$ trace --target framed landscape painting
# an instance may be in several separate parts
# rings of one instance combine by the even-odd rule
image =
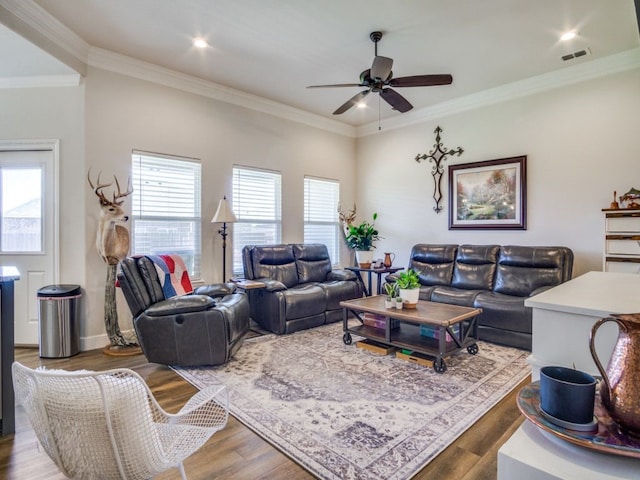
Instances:
[[[503,229],[526,230],[526,156],[515,157],[449,166],[449,229]]]

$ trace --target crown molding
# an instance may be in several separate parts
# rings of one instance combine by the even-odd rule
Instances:
[[[605,76],[640,68],[640,48],[636,48],[627,51],[575,65],[558,70],[476,93],[441,103],[392,118],[383,121],[383,131],[393,130],[416,124],[430,121],[462,112],[524,97]],[[356,128],[356,137],[362,137],[378,133],[378,122],[360,126]]]
[[[355,127],[314,114],[251,94],[156,65],[96,47],[91,47],[89,51],[88,62],[90,66],[136,78],[243,107],[295,122],[307,125],[349,137],[355,137],[356,131]]]
[[[80,74],[70,74],[68,75],[52,75],[34,76],[10,77],[0,78],[0,89],[7,88],[34,88],[57,87],[76,87],[80,85]]]
[[[90,46],[89,44],[32,0],[0,0],[0,5],[16,17],[43,35],[58,46],[66,51],[80,61],[86,63]]]

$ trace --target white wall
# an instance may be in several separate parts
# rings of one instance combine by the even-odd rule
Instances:
[[[59,197],[60,235],[59,239],[60,251],[60,266],[59,277],[56,281],[62,283],[84,285],[85,273],[85,245],[83,232],[85,231],[84,196],[85,181],[84,158],[84,85],[77,87],[10,89],[0,89],[0,137],[4,140],[31,139],[59,139]],[[81,325],[81,335],[85,334],[85,326]]]
[[[206,283],[221,281],[221,237],[216,233],[220,225],[209,223],[223,194],[230,196],[233,164],[278,170],[282,173],[283,217],[282,242],[301,242],[303,238],[303,177],[307,175],[340,180],[341,197],[347,206],[355,201],[355,139],[349,138],[208,98],[90,67],[87,79],[86,112],[86,164],[81,167],[85,170],[102,171],[104,176],[116,174],[123,183],[129,174],[132,149],[197,158],[202,161],[202,274]],[[102,321],[104,286],[107,268],[98,257],[93,246],[99,210],[97,199],[85,182],[86,222],[85,237],[87,273],[85,284],[88,298],[88,335],[104,334]],[[121,329],[130,328],[130,315],[120,292],[117,299]],[[230,269],[231,249],[228,242],[227,275]],[[123,206],[130,212],[130,201]]]
[[[377,224],[384,240],[378,243],[378,252],[393,251],[397,253],[396,264],[406,267],[411,247],[417,243],[519,244],[526,245],[564,245],[573,249],[575,255],[574,276],[593,270],[602,270],[603,224],[602,208],[608,208],[615,189],[619,195],[632,187],[640,188],[640,69],[506,102],[446,117],[430,122],[385,132],[383,121],[381,133],[359,138],[357,146],[357,199],[363,218],[375,211],[380,215]],[[527,154],[527,231],[448,230],[448,165],[510,157]],[[434,129],[439,125],[443,129],[442,140],[444,147],[454,149],[460,146],[465,150],[461,156],[448,157],[442,182],[443,210],[438,214],[434,213],[432,162],[417,163],[414,156],[432,151],[435,140]]]

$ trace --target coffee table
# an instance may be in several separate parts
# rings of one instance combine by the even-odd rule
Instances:
[[[438,373],[444,373],[447,368],[444,358],[465,349],[472,355],[478,354],[478,340],[477,316],[483,311],[480,309],[419,300],[416,309],[406,309],[384,308],[384,296],[373,296],[358,299],[339,302],[343,309],[343,342],[347,345],[352,344],[352,334],[380,343],[429,355],[434,357],[433,369]],[[385,328],[376,328],[363,324],[363,314],[367,312],[386,317]],[[438,338],[432,338],[420,334],[420,325],[427,325],[438,329]],[[360,321],[361,325],[349,326],[348,322],[350,311]],[[400,322],[397,328],[391,328],[391,319],[396,319]],[[456,325],[461,326],[457,332],[451,328]],[[453,341],[446,342],[447,332]]]

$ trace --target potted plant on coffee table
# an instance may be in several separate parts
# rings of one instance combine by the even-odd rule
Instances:
[[[395,301],[397,294],[397,287],[395,283],[385,283],[384,288],[387,294],[385,301],[385,308],[395,308]]]
[[[377,213],[373,213],[373,222],[364,221],[359,225],[349,225],[346,237],[346,243],[351,249],[355,250],[357,262],[361,268],[370,268],[373,260],[374,243],[380,239],[379,233],[375,226],[375,221],[377,218]]]
[[[406,308],[416,308],[419,299],[420,285],[418,274],[412,269],[399,272],[397,278],[396,283],[398,290],[398,295],[403,299],[403,303]]]

